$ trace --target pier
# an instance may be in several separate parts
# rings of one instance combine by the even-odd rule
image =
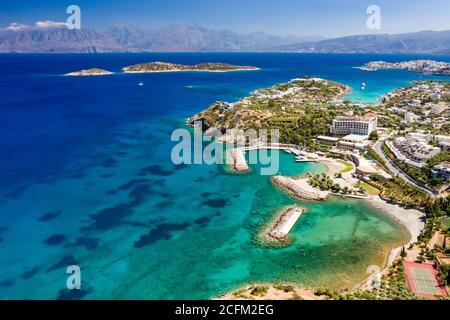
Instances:
[[[260,233],[259,238],[259,242],[264,245],[274,245],[278,246],[283,245],[288,245],[290,242],[288,235],[291,230],[294,226],[299,218],[307,210],[302,207],[293,206],[289,206],[281,209],[280,211],[268,224]]]

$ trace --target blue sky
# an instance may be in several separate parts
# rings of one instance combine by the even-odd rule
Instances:
[[[425,30],[441,30],[450,29],[450,0],[307,0],[173,0],[53,0],[0,0],[0,26],[4,27],[14,22],[30,25],[43,20],[66,21],[66,7],[71,4],[80,5],[82,12],[82,26],[103,29],[113,25],[124,24],[132,24],[145,27],[154,28],[176,23],[192,22],[203,26],[221,29],[228,29],[240,32],[262,31],[267,33],[281,35],[321,35],[329,37],[356,34],[374,33],[366,28],[367,6],[374,4],[381,8],[382,18],[382,29],[377,33],[398,33]]]

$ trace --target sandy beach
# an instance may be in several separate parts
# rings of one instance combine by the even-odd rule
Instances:
[[[327,173],[331,178],[344,169],[347,167],[343,164],[338,162],[334,159],[333,159],[324,158],[319,161],[327,166]]]
[[[395,204],[391,204],[385,201],[378,196],[372,196],[366,199],[373,206],[381,210],[395,220],[404,227],[406,228],[410,235],[410,241],[404,245],[405,248],[411,244],[416,242],[418,237],[421,233],[425,226],[425,213],[419,211],[415,209],[407,209]],[[382,269],[378,272],[374,274],[356,287],[355,289],[362,288],[367,288],[372,279],[377,276],[386,273],[389,267],[396,259],[400,253],[403,246],[400,246],[391,250]]]
[[[374,206],[380,209],[387,214],[393,218],[397,221],[407,229],[411,236],[410,243],[417,241],[417,237],[419,236],[425,225],[425,214],[415,209],[407,209],[395,204],[391,204],[383,200],[377,196],[370,196],[367,200]]]

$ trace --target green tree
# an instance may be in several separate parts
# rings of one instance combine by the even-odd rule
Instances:
[[[372,131],[369,136],[369,139],[373,141],[375,141],[379,140],[379,135],[377,131]]]
[[[407,256],[407,253],[404,246],[403,245],[400,255],[403,259],[404,258]]]

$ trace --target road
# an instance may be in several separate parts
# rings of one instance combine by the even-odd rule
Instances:
[[[409,176],[407,175],[396,166],[391,159],[386,156],[382,148],[382,145],[384,141],[379,140],[374,146],[374,149],[377,154],[384,160],[387,167],[391,172],[394,176],[397,176],[401,178],[405,181],[426,192],[432,197],[436,197],[436,194],[425,188],[417,184],[417,182]]]

